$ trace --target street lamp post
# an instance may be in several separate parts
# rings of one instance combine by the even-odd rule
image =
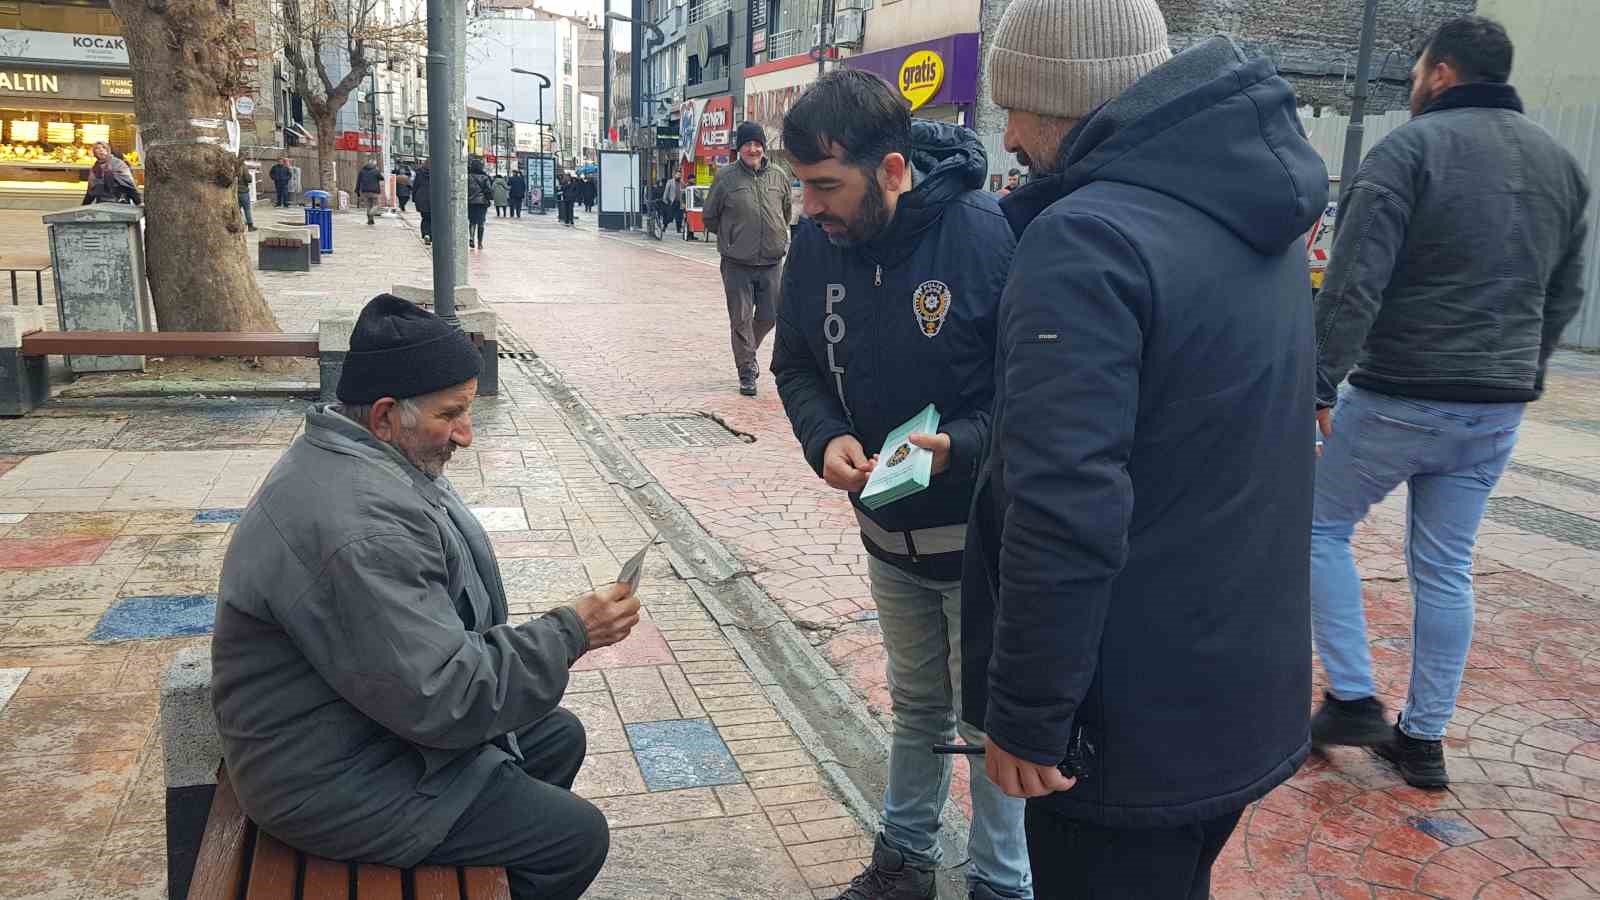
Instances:
[[[454,301],[457,272],[457,226],[452,220],[459,195],[457,180],[460,176],[460,132],[452,133],[450,99],[455,53],[459,49],[457,32],[463,10],[457,0],[426,0],[429,146],[432,174],[430,203],[437,226],[433,228],[433,280],[435,313],[450,324],[459,326]]]
[[[397,93],[392,90],[377,91],[376,70],[375,68],[370,70],[371,86],[368,92],[369,116],[371,131],[374,139],[373,152],[375,159],[381,166],[381,143],[379,138],[377,122],[377,97]]]
[[[500,174],[501,153],[499,148],[500,140],[500,113],[506,109],[506,105],[500,101],[482,96],[476,96],[477,100],[495,104],[496,108],[491,139],[491,151],[495,156],[495,174]]]
[[[552,83],[550,78],[540,73],[521,68],[513,67],[510,71],[514,73],[532,76],[540,80],[538,99],[538,140],[537,157],[540,161],[540,177],[541,199],[539,212],[544,214],[544,161],[546,157],[546,142],[545,125],[543,117],[544,108],[543,103],[544,92],[550,88]]]
[[[413,124],[416,119],[424,119],[428,116],[425,113],[409,115],[405,121],[410,137],[409,142],[413,156],[417,155],[415,149],[418,142],[416,138],[416,126]]]
[[[1364,117],[1375,38],[1377,10],[1377,0],[1366,0],[1359,50],[1355,86],[1340,173],[1340,200],[1342,201],[1359,168],[1364,141]],[[1341,211],[1348,206],[1342,202],[1339,207]]]

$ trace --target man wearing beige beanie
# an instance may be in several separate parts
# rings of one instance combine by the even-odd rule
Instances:
[[[994,100],[1009,110],[1007,145],[1043,173],[1001,201],[1019,241],[999,316],[992,443],[969,527],[963,614],[966,718],[986,733],[987,774],[1006,794],[1029,798],[1025,826],[1038,898],[1207,898],[1213,864],[1248,805],[1291,776],[1309,752],[1309,553],[1314,445],[1305,423],[1313,406],[1314,359],[1309,278],[1301,240],[1327,201],[1327,170],[1298,125],[1294,92],[1267,60],[1250,60],[1221,36],[1173,57],[1155,0],[1014,0],[996,32],[991,67]]]

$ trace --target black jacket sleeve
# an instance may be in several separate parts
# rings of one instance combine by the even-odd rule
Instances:
[[[1587,212],[1589,197],[1589,186],[1580,172],[1576,176],[1578,191],[1572,202],[1578,213],[1567,244],[1561,255],[1561,260],[1552,277],[1546,301],[1536,389],[1542,391],[1545,379],[1547,363],[1556,348],[1565,329],[1581,308],[1585,297],[1584,252],[1589,232]]]
[[[780,307],[774,345],[772,369],[782,403],[807,461],[820,478],[822,472],[824,451],[834,438],[853,432],[846,409],[832,386],[830,375],[821,369],[791,311],[796,303],[784,302]],[[799,297],[796,271],[802,268],[792,257],[784,272],[781,297],[789,298]]]
[[[1404,243],[1412,209],[1409,156],[1397,141],[1388,141],[1371,151],[1350,190],[1341,198],[1332,252],[1324,285],[1316,300],[1316,329],[1318,350],[1317,407],[1326,409],[1336,404],[1338,387],[1353,367],[1376,320]]]
[[[1139,406],[1142,348],[1151,304],[1148,275],[1135,250],[1107,222],[1087,215],[1058,215],[1039,219],[1025,233],[1001,311],[1000,340],[1005,416],[996,426],[1008,506],[1000,511],[1002,526],[995,642],[988,673],[989,700],[985,731],[1005,750],[1041,765],[1056,765],[1065,757],[1076,713],[1097,673],[1100,643],[1115,580],[1125,564],[1134,497],[1128,470]]]

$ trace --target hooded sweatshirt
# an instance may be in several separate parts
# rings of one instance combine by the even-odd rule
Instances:
[[[885,531],[900,533],[966,524],[974,478],[989,436],[996,311],[1016,241],[994,198],[981,190],[987,169],[985,153],[970,129],[917,120],[912,129],[913,188],[899,198],[890,223],[876,239],[854,248],[834,247],[821,227],[808,220],[798,225],[784,279],[773,365],[780,396],[808,462],[820,476],[827,443],[846,433],[859,439],[868,455],[878,452],[889,434],[932,402],[941,414],[940,431],[951,435],[952,449],[949,470],[933,478],[928,489],[869,512],[852,493],[857,512]],[[941,552],[892,553],[863,536],[866,549],[881,560],[932,580],[957,581],[961,576],[961,547]]]
[[[1063,816],[1114,827],[1172,827],[1235,813],[1290,776],[1308,754],[1310,697],[1309,552],[1314,455],[1312,303],[1302,237],[1324,208],[1328,173],[1298,124],[1294,92],[1267,60],[1247,61],[1231,41],[1217,37],[1177,56],[1084,120],[1064,142],[1060,173],[1020,187],[1003,204],[1022,237],[1000,314],[993,440],[968,536],[963,602],[964,716],[1005,750],[1041,765],[1073,759],[1087,772],[1072,789],[1042,799]]]

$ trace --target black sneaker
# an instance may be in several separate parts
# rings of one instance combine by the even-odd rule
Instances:
[[[758,391],[756,385],[753,381],[749,382],[742,381],[739,388],[739,392],[742,396],[751,397],[757,396]]]
[[[1372,747],[1373,752],[1394,765],[1407,784],[1421,789],[1442,789],[1448,786],[1449,782],[1441,741],[1434,741],[1417,739],[1405,734],[1396,724],[1385,742]]]
[[[888,846],[881,835],[876,840],[872,861],[835,900],[935,900],[937,893],[934,868],[917,866],[907,861],[901,852]]]
[[[1313,717],[1311,724],[1312,746],[1374,746],[1392,739],[1393,731],[1381,702],[1373,696],[1351,701],[1342,701],[1325,692],[1323,702]]]

